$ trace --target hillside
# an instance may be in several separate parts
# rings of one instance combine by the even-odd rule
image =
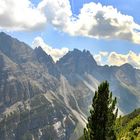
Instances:
[[[118,119],[116,123],[117,133],[118,140],[121,140],[119,139],[123,140],[127,139],[127,140],[131,139],[130,140],[134,139],[135,140],[139,140],[140,138],[140,109],[137,109],[135,110],[131,113],[123,117]]]
[[[116,130],[117,140],[140,140],[140,109],[137,109],[135,110],[131,113],[122,117],[118,118],[116,121],[116,128],[115,128]],[[80,139],[79,137],[79,140],[84,140],[84,139],[83,135]]]
[[[84,126],[85,126],[87,117],[89,114],[89,110],[95,90],[96,90],[100,82],[104,80],[108,80],[113,96],[117,96],[118,102],[119,114],[125,114],[129,113],[140,106],[140,96],[139,92],[140,88],[139,86],[140,82],[140,71],[134,68],[129,64],[125,64],[119,67],[113,66],[98,66],[91,53],[85,50],[83,51],[76,49],[70,51],[56,63],[53,61],[52,57],[44,52],[41,46],[35,49],[33,49],[26,44],[2,32],[0,35],[0,140],[24,140],[28,139],[45,140],[48,138],[55,140],[77,140],[82,135]]]

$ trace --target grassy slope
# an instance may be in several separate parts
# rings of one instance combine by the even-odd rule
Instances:
[[[132,140],[140,140],[140,109],[138,109],[133,112],[123,117],[118,119],[116,122],[117,136],[118,140],[125,140],[123,139]]]
[[[117,140],[140,140],[140,109],[138,109],[129,114],[121,118],[117,119],[116,124]],[[78,140],[84,140],[83,136]]]

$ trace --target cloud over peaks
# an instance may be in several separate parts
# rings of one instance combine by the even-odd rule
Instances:
[[[69,49],[67,48],[60,48],[62,49],[53,48],[45,43],[43,39],[40,37],[36,37],[33,42],[32,45],[33,48],[39,47],[40,46],[47,54],[52,56],[53,60],[56,61],[60,59],[62,57],[67,53],[68,53]]]
[[[99,65],[103,65],[106,64],[111,65],[120,66],[126,63],[128,63],[132,65],[134,67],[138,69],[140,69],[140,53],[138,54],[137,54],[132,51],[130,51],[126,54],[120,54],[115,52],[111,52],[107,54],[109,55],[104,55],[104,56],[100,53],[94,56],[95,60],[97,61]]]

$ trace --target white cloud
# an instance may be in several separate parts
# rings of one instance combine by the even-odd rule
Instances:
[[[98,53],[103,57],[109,56],[108,55],[109,53],[105,51],[102,51]]]
[[[94,55],[94,59],[95,59],[98,65],[104,65],[103,60],[103,58],[107,57],[109,53],[105,51],[101,51],[100,53],[99,51],[99,54]]]
[[[101,55],[100,53],[94,56],[95,60],[99,63],[98,64],[102,65],[106,64],[111,65],[120,66],[126,63],[128,63],[132,65],[134,67],[138,69],[140,69],[140,53],[138,54],[137,54],[132,51],[130,51],[126,54],[121,54],[114,52],[112,52],[105,56]],[[107,61],[102,61],[105,60]]]
[[[130,63],[133,67],[140,69],[140,53],[138,54],[134,53],[133,51],[129,51],[129,53],[125,55],[116,53],[114,52],[110,53],[108,60],[108,62],[112,65],[118,65],[119,66],[126,63]]]
[[[0,5],[0,29],[13,30],[27,30],[31,31],[36,29],[36,30],[44,27],[48,24],[50,24],[55,28],[59,30],[67,33],[74,36],[84,36],[92,38],[103,39],[118,39],[131,41],[134,43],[140,44],[140,25],[135,22],[132,16],[125,15],[123,14],[115,8],[111,6],[103,6],[103,5],[99,3],[97,4],[93,2],[88,3],[83,5],[83,6],[80,10],[80,11],[79,15],[73,15],[71,10],[71,6],[69,0],[43,0],[36,6],[38,7],[33,6],[33,5],[30,0],[1,0]]]
[[[126,63],[128,63],[127,55],[129,54],[126,54],[126,55],[115,53],[117,52],[111,52],[109,55],[108,59],[108,63],[111,65],[115,65],[118,66],[122,65]]]
[[[45,43],[43,39],[40,37],[36,37],[33,42],[32,45],[33,48],[40,47],[38,46],[42,47],[42,48],[47,54],[51,55],[54,61],[56,61],[60,59],[62,57],[67,53],[68,53],[69,49],[67,48],[60,48],[62,49],[53,48]]]
[[[16,30],[32,30],[42,28],[46,23],[46,18],[43,12],[42,14],[37,8],[36,9],[33,5],[29,0],[1,0],[0,3],[0,29],[3,29],[11,31],[11,30],[15,31]]]
[[[89,37],[93,38],[102,39],[120,39],[127,40],[131,41],[135,43],[140,43],[140,25],[136,24],[131,16],[125,15],[119,12],[118,10],[111,6],[104,6],[99,3],[98,4],[91,2],[92,3],[84,4],[84,5],[82,9],[80,10],[80,14],[78,15],[76,20],[73,23],[73,30],[71,30],[72,28],[72,27],[71,27],[69,32],[73,35],[80,35]]]
[[[47,20],[48,18],[48,23],[52,24],[54,27],[59,29],[63,31],[66,31],[66,28],[70,26],[69,25],[71,21],[72,13],[70,4],[69,0],[43,0],[39,3],[38,8],[39,10],[46,15]]]
[[[39,3],[37,7],[36,7],[32,4],[30,0],[1,0],[0,5],[0,29],[12,31],[31,31],[35,30],[42,29],[48,24],[46,23],[52,24],[55,28],[59,28],[60,30],[64,30],[70,20],[71,15],[72,17],[71,7],[69,1],[70,0],[43,0]]]
[[[94,54],[94,59],[95,59],[98,65],[102,65],[102,56],[100,54],[96,54],[95,56]]]

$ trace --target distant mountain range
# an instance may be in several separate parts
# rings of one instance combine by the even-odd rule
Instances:
[[[77,49],[70,51],[63,57],[55,63],[50,55],[46,54],[41,47],[35,48],[34,50],[26,44],[2,32],[0,34],[0,140],[50,140],[76,140],[82,135],[88,113],[94,93],[101,81],[106,80],[110,83],[110,88],[113,93],[113,96],[117,97],[120,114],[127,114],[140,106],[140,70],[135,69],[129,64],[125,64],[119,67],[115,66],[98,66],[90,52],[85,50],[81,51]]]

